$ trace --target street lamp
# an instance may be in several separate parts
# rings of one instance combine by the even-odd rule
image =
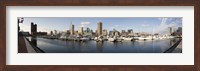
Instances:
[[[24,19],[25,18],[18,18],[18,33],[20,30],[19,23],[23,23]]]

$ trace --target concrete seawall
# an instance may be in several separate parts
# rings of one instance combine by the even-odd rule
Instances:
[[[24,37],[23,37],[25,41],[26,46],[28,53],[37,53],[31,45],[28,40]]]
[[[43,51],[37,47],[32,45],[30,41],[25,37],[23,36],[19,36],[18,39],[18,53],[44,53],[44,51]]]
[[[182,52],[182,39],[181,39],[178,41],[172,46],[167,50],[163,53],[178,53]],[[180,48],[181,48],[181,49],[180,50]]]

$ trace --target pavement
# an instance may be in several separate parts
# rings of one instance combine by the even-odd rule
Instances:
[[[24,36],[19,36],[18,39],[18,53],[27,53],[28,52],[26,46],[25,41],[23,37]]]
[[[182,40],[177,47],[176,47],[172,53],[182,53]]]

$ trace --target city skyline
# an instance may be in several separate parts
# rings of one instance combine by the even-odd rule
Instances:
[[[168,27],[173,27],[175,28],[182,27],[182,18],[178,17],[168,18],[160,18],[162,17],[151,18],[129,17],[125,17],[119,18],[121,17],[116,18],[112,17],[107,18],[101,17],[80,17],[55,17],[57,18],[49,17],[32,17],[34,18],[28,17],[21,17],[25,19],[24,20],[23,24],[20,24],[20,27],[21,31],[28,32],[30,33],[30,28],[31,22],[34,22],[38,26],[37,30],[42,32],[46,32],[51,33],[49,32],[54,30],[63,31],[70,30],[70,27],[72,23],[74,26],[74,30],[76,31],[81,27],[85,28],[83,29],[89,28],[93,30],[93,31],[97,30],[97,25],[98,22],[102,22],[102,30],[105,29],[109,31],[115,29],[118,31],[124,30],[133,29],[134,32],[138,32],[159,33],[165,32]]]

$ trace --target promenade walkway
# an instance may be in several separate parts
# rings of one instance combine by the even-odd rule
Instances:
[[[25,41],[23,37],[24,36],[19,36],[18,39],[18,53],[27,53],[28,52],[26,46]]]
[[[27,41],[26,38],[22,36],[19,36],[18,39],[18,53],[36,53],[36,52],[29,42],[28,43],[28,39]]]

